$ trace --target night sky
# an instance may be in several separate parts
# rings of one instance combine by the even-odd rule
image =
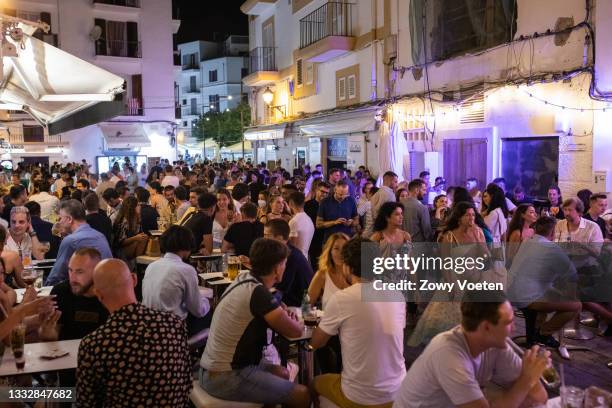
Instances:
[[[248,35],[248,17],[240,11],[240,6],[246,0],[223,0],[219,2],[213,2],[209,0],[174,0],[179,9],[181,24],[178,34],[178,43],[188,42],[195,40],[214,40],[215,33],[218,33],[216,40],[222,40],[229,34],[235,34]]]

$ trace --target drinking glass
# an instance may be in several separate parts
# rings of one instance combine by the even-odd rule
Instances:
[[[41,247],[41,248],[44,254],[48,253],[50,250],[50,242],[46,241],[42,241],[41,243],[40,241]]]
[[[582,408],[583,401],[584,397],[584,391],[580,388],[573,386],[562,386],[560,390],[561,400],[561,406],[564,408]]]
[[[227,271],[228,275],[228,279],[233,280],[235,280],[239,273],[240,269],[240,258],[236,256],[232,256],[228,257],[228,267]]]
[[[31,265],[32,263],[32,257],[31,250],[27,249],[23,249],[19,252],[21,253],[21,257],[22,265],[25,267],[27,267]]]
[[[38,277],[38,270],[37,270],[33,268],[24,268],[22,272],[22,278],[24,282],[25,282],[27,286],[33,286]]]
[[[13,328],[12,332],[11,330],[10,341],[12,350],[15,360],[16,366],[18,370],[23,370],[25,366],[25,357],[24,348],[25,340],[26,328],[25,324],[21,323]]]

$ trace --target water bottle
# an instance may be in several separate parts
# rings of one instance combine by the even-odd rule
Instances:
[[[224,253],[221,260],[221,270],[224,276],[227,276],[228,274],[228,254],[226,253]]]
[[[307,291],[304,291],[304,294],[301,305],[302,317],[305,320],[306,316],[310,315],[311,311],[310,299],[308,294]]]

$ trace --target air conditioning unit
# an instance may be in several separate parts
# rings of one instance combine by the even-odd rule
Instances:
[[[612,171],[594,171],[594,187],[595,192],[599,192],[612,193]]]

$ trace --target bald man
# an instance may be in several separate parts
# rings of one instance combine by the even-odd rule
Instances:
[[[100,262],[93,271],[94,290],[98,298],[110,313],[107,322],[82,340],[79,347],[77,377],[77,406],[98,406],[131,407],[137,406],[182,407],[187,404],[191,387],[191,370],[186,329],[183,321],[171,313],[153,310],[138,303],[134,292],[136,279],[123,261],[116,259],[107,259]]]

